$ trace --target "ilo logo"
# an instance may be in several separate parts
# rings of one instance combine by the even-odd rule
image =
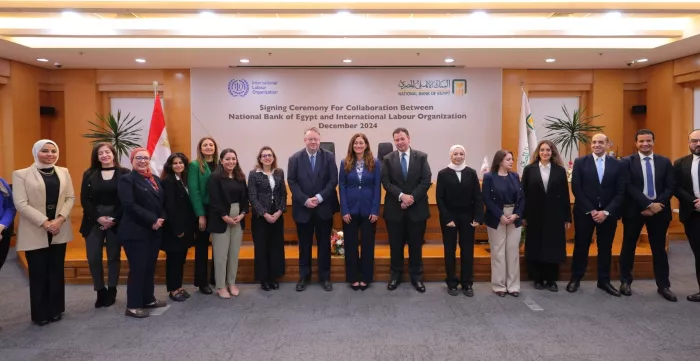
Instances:
[[[248,82],[244,79],[231,79],[228,84],[228,92],[234,97],[243,97],[247,95],[249,91],[249,86]]]

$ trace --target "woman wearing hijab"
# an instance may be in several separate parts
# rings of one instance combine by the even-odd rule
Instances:
[[[482,223],[484,212],[484,205],[478,177],[476,171],[465,164],[466,151],[462,145],[454,145],[449,150],[450,163],[437,174],[436,197],[439,212],[441,229],[443,237],[447,287],[450,295],[454,296],[458,295],[458,287],[461,283],[463,293],[469,297],[473,297],[473,267],[475,227]],[[457,279],[455,271],[455,254],[458,238],[460,248],[461,268],[460,279]]]
[[[133,171],[121,177],[118,186],[118,192],[123,211],[122,219],[117,236],[122,244],[128,260],[129,270],[127,285],[127,304],[125,312],[126,317],[144,318],[150,315],[146,309],[150,309],[167,306],[165,302],[157,300],[154,295],[154,280],[155,268],[160,248],[162,236],[162,229],[166,216],[164,205],[164,192],[159,178],[152,174],[150,167],[150,154],[145,148],[135,148],[130,156]]]
[[[44,326],[51,322],[60,321],[65,310],[64,266],[66,243],[73,239],[70,222],[66,222],[74,205],[75,196],[71,178],[67,169],[55,165],[59,156],[59,149],[56,143],[50,140],[43,139],[34,144],[32,151],[35,162],[29,167],[13,172],[13,190],[14,202],[20,218],[16,247],[17,251],[25,251],[29,274],[31,318],[36,325]]]
[[[0,270],[2,267],[8,254],[10,246],[10,241],[12,230],[12,225],[16,212],[12,195],[9,185],[4,179],[0,178]]]
[[[525,256],[529,264],[530,278],[534,280],[534,288],[540,290],[546,288],[553,292],[558,292],[558,287],[556,282],[558,278],[559,264],[566,261],[566,229],[570,227],[571,219],[569,188],[566,171],[556,146],[550,140],[542,140],[537,146],[532,162],[524,168],[522,176],[522,184],[525,200],[523,223],[527,228],[525,246]]]

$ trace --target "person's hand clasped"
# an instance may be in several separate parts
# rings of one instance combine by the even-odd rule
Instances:
[[[456,226],[454,222],[455,221],[451,221],[445,225],[448,227],[456,227]]]
[[[344,214],[342,218],[343,220],[346,224],[350,224],[350,223],[352,219],[351,215],[350,214],[346,214],[345,216]]]
[[[473,227],[475,227],[479,226],[479,223],[475,221],[473,221],[469,224]]]
[[[307,199],[304,205],[308,208],[310,208],[312,209],[317,207],[319,203],[318,199],[316,197],[312,197]]]
[[[511,223],[509,219],[509,218],[504,215],[503,214],[500,218],[500,223],[504,225],[507,225]]]
[[[155,230],[159,230],[162,226],[164,222],[164,219],[162,218],[158,218],[158,220],[153,224],[152,229]]]
[[[265,213],[263,216],[268,223],[273,223],[277,220],[276,219],[273,215],[268,214],[270,213]]]
[[[369,219],[370,223],[374,223],[378,220],[378,216],[373,214],[369,216]]]
[[[245,215],[246,214],[239,214],[239,215],[233,218],[233,225],[238,224],[244,219]]]
[[[198,218],[198,222],[199,230],[201,231],[205,231],[206,229],[206,217],[204,216],[199,216]]]

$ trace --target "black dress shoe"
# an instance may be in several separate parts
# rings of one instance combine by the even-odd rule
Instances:
[[[422,281],[418,281],[416,282],[412,282],[412,284],[416,290],[417,291],[420,293],[424,293],[426,292],[426,288]]]
[[[556,282],[550,282],[546,284],[546,287],[549,291],[554,292],[558,292],[558,286]]]
[[[687,296],[687,300],[691,302],[700,302],[700,293],[698,293],[691,295]]]
[[[97,297],[94,306],[96,308],[100,308],[105,306],[105,303],[107,299],[107,290],[108,289],[104,288],[95,292]]]
[[[43,320],[41,321],[32,321],[35,325],[40,326],[45,326],[49,324],[49,320]]]
[[[517,298],[518,296],[519,298],[519,292],[515,291],[517,292],[508,292],[508,294],[510,294],[512,296]]]
[[[631,286],[629,283],[623,282],[622,282],[619,290],[620,294],[627,296],[631,296],[632,292],[631,291]]]
[[[577,292],[580,287],[580,281],[576,280],[571,280],[568,284],[566,288],[567,291],[571,293]]]
[[[138,308],[140,309],[136,309],[132,312],[127,308],[125,311],[125,315],[129,317],[140,318],[145,318],[150,316],[149,312],[144,309]]]
[[[360,285],[360,290],[363,291],[364,291],[369,288],[369,283],[368,283],[364,285]]]
[[[270,291],[271,289],[270,284],[267,282],[261,282],[261,289],[264,291]]]
[[[495,291],[496,294],[500,297],[505,297],[506,293],[502,291]]]
[[[537,290],[543,290],[545,288],[543,283],[541,282],[535,282],[534,284],[534,288]]]
[[[209,295],[213,293],[213,292],[209,285],[206,285],[199,287],[199,291],[204,294]]]
[[[178,292],[173,295],[173,293],[169,292],[169,295],[168,295],[171,300],[178,302],[182,302],[186,301],[187,298],[185,296],[182,292]]]
[[[59,315],[54,316],[49,320],[51,323],[58,322],[62,320],[62,314],[57,314]]]
[[[332,283],[330,281],[326,280],[321,282],[322,286],[322,288],[326,291],[332,291],[333,289]]]
[[[296,285],[296,291],[299,292],[304,291],[307,287],[307,281],[305,278],[301,278]]]
[[[598,282],[597,287],[602,290],[603,290],[610,295],[617,297],[621,297],[621,295],[619,291],[612,286],[609,282],[603,282],[605,283]]]
[[[274,281],[269,283],[270,284],[270,288],[273,290],[278,290],[280,287],[278,282]]]
[[[350,286],[352,290],[357,291],[360,289],[360,285],[358,284],[359,285],[354,285],[350,284],[352,285]]]
[[[662,295],[663,298],[669,301],[673,302],[677,302],[677,298],[675,294],[667,287],[668,288],[661,288],[657,289],[657,292]]]
[[[144,308],[152,309],[157,308],[159,308],[167,306],[167,303],[163,301],[157,300],[149,304],[144,305]]]
[[[115,303],[116,302],[117,292],[117,288],[115,287],[110,287],[107,289],[107,293],[104,305],[104,307],[109,307]]]
[[[387,288],[390,291],[396,290],[400,282],[397,280],[392,280],[388,283]]]
[[[453,296],[457,296],[459,293],[458,287],[448,286],[448,290],[447,291],[449,295]]]
[[[462,289],[464,294],[468,297],[472,297],[474,296],[474,292],[472,286],[463,286]]]

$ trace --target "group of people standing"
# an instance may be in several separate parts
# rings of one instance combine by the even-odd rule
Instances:
[[[323,289],[330,292],[330,240],[334,213],[341,212],[345,242],[346,281],[353,290],[365,290],[373,283],[375,236],[382,186],[385,191],[383,215],[389,235],[391,261],[388,291],[396,290],[404,278],[404,246],[408,244],[410,282],[418,292],[424,293],[422,251],[427,220],[430,216],[428,196],[432,175],[426,154],[412,148],[408,129],[398,127],[392,134],[396,150],[379,159],[373,155],[368,138],[362,132],[352,136],[339,170],[333,153],[320,147],[321,135],[315,127],[304,131],[305,148],[289,157],[287,178],[277,164],[277,155],[268,145],[261,148],[247,180],[234,149],[220,149],[211,136],[199,140],[196,159],[190,162],[182,152],[168,157],[161,176],[151,174],[151,159],[147,149],[135,148],[130,155],[132,171],[120,166],[113,145],[101,142],[93,148],[90,168],[83,173],[81,200],[84,212],[80,232],[85,239],[87,256],[97,297],[95,307],[109,307],[116,302],[122,246],[129,264],[126,316],[148,318],[149,310],[167,305],[154,296],[155,267],[160,249],[166,252],[166,282],[169,299],[180,302],[191,296],[183,287],[183,270],[188,249],[195,247],[195,285],[204,294],[214,293],[209,284],[215,284],[218,297],[229,299],[239,295],[236,279],[242,233],[248,211],[254,243],[255,277],[263,291],[276,290],[285,271],[283,219],[287,206],[287,181],[291,192],[293,217],[299,242],[299,279],[295,290],[304,292],[311,280],[313,237],[317,239],[318,278]],[[567,171],[554,143],[545,139],[538,144],[531,162],[522,171],[522,179],[513,170],[513,153],[507,150],[497,151],[481,185],[476,171],[465,164],[466,148],[456,144],[449,149],[449,164],[438,173],[435,193],[444,246],[447,293],[473,297],[474,228],[486,223],[491,252],[492,290],[499,296],[519,296],[521,226],[526,225],[525,252],[529,274],[537,290],[558,291],[559,265],[566,261],[566,232],[572,222]],[[578,158],[574,164],[571,186],[575,200],[573,214],[575,237],[572,276],[566,291],[576,292],[585,273],[594,229],[598,251],[598,287],[614,296],[631,295],[633,257],[642,225],[647,227],[658,291],[666,300],[677,301],[670,287],[665,241],[671,214],[669,201],[674,194],[680,201],[680,216],[696,258],[696,272],[700,278],[700,129],[691,133],[688,144],[692,154],[677,160],[674,167],[667,158],[653,153],[654,134],[643,128],[634,137],[639,152],[620,160],[607,155],[609,141],[604,133],[593,136],[591,143],[592,154]],[[32,149],[35,162],[30,167],[13,172],[13,189],[0,178],[0,256],[4,262],[9,244],[10,226],[17,211],[20,217],[16,250],[25,251],[29,272],[32,321],[39,325],[60,321],[65,308],[63,267],[67,242],[73,239],[69,218],[75,199],[69,170],[55,165],[59,156],[58,144],[50,140],[39,140]],[[621,283],[619,292],[610,282],[611,246],[620,217],[625,225],[620,263]],[[102,262],[104,247],[107,254],[107,282],[105,286]],[[208,244],[212,241],[212,273],[208,273]],[[460,247],[461,273],[456,275],[456,247]],[[700,303],[700,293],[687,298]]]

